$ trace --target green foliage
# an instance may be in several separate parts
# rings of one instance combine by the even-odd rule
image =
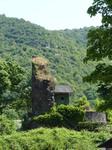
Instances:
[[[19,83],[23,80],[23,75],[24,71],[23,68],[22,68],[18,65],[17,65],[12,62],[0,61],[0,79],[1,77],[0,84],[0,91],[1,89],[0,97],[3,97],[3,94],[8,90],[11,92],[17,92]]]
[[[112,70],[112,43],[111,45],[112,37],[112,16],[111,12],[112,6],[111,1],[105,0],[104,1],[100,0],[94,0],[94,1],[91,7],[88,8],[88,14],[89,12],[90,16],[94,16],[98,14],[98,13],[102,15],[102,24],[100,27],[91,29],[88,33],[87,52],[85,59],[84,57],[84,62],[92,61],[96,61],[98,62],[96,66],[94,71],[88,75],[83,78],[84,83],[85,81],[93,84],[97,84],[98,86],[98,92],[101,98],[105,100],[105,109],[111,108],[112,106],[111,98],[112,96],[112,78],[111,74]]]
[[[79,108],[77,107],[66,105],[60,105],[59,107],[58,105],[57,112],[58,112],[63,116],[64,124],[65,127],[69,127],[74,128],[75,125],[79,123],[77,122],[79,122],[83,121],[85,116],[85,112]]]
[[[9,120],[5,115],[0,115],[0,135],[11,134],[15,132],[16,130],[16,126],[13,120]]]
[[[104,100],[100,100],[96,99],[95,102],[95,103],[94,107],[96,111],[102,111],[106,110],[106,105]]]
[[[27,77],[27,73],[24,77],[25,71],[23,68],[11,61],[7,61],[7,63],[5,60],[1,60],[0,63],[0,92],[0,113],[2,113],[2,110],[9,105],[10,105],[10,108],[13,109],[17,110],[22,108],[28,110],[30,108],[31,110],[31,79]]]
[[[32,120],[40,125],[43,125],[49,127],[54,127],[58,126],[58,127],[62,126],[62,122],[63,118],[62,115],[55,111],[52,111],[50,114],[40,115],[36,117],[32,118],[34,119]]]
[[[61,105],[56,109],[57,108],[50,110],[52,111],[48,113],[50,114],[45,114],[34,117],[31,119],[30,124],[32,124],[32,122],[37,124],[38,125],[49,127],[63,127],[61,126],[69,128],[75,128],[75,127],[79,122],[83,121],[85,116],[85,112],[79,108],[77,107],[66,105]],[[26,127],[27,130],[27,127],[30,126],[29,123],[30,122],[25,121],[24,120],[23,125],[24,130],[25,128]],[[26,125],[28,125],[29,126],[25,126]]]
[[[107,109],[106,112],[107,119],[110,123],[111,125],[112,123],[112,110],[111,109]]]
[[[23,117],[25,113],[26,115],[26,112],[31,112],[32,105],[31,102],[31,90],[32,92],[31,83],[31,77],[28,73],[29,76],[27,78],[27,74],[26,76],[21,82],[18,86],[18,90],[16,91],[18,91],[16,96],[12,104],[12,107],[16,110],[17,110],[19,115],[22,120]]]
[[[90,104],[86,97],[85,96],[81,98],[80,98],[78,102],[75,106],[85,110],[89,110],[90,108]]]
[[[102,0],[104,1],[100,0],[94,0],[93,5],[92,6],[88,8],[88,14],[90,14],[90,16],[94,16],[98,14],[98,13],[102,15],[102,24],[107,27],[112,24],[112,20],[111,15],[112,4],[111,0]]]
[[[16,111],[15,110],[8,107],[4,108],[6,109],[3,109],[2,115],[3,114],[10,120],[17,120],[19,117]]]
[[[11,86],[11,82],[9,78],[9,75],[7,71],[8,67],[6,63],[7,62],[1,62],[0,65],[0,89],[1,93],[0,91],[0,97],[2,97],[2,94]]]
[[[8,67],[8,71],[7,71],[9,75],[9,78],[11,82],[11,85],[10,90],[12,91],[16,91],[17,89],[17,87],[19,84],[23,79],[23,73],[25,72],[23,68],[18,65],[13,63],[14,62],[7,62]]]
[[[38,150],[61,149],[65,150],[68,149],[85,150],[89,149],[92,150],[94,145],[94,150],[98,150],[100,149],[96,148],[97,146],[106,140],[112,137],[112,135],[107,132],[101,132],[97,133],[85,131],[78,132],[73,130],[69,130],[64,128],[52,128],[54,129],[46,128],[38,128],[40,129],[31,130],[27,132],[16,133],[11,135],[1,136],[0,137],[0,149],[3,150],[7,149],[8,150],[14,150],[18,149],[23,150]]]
[[[4,16],[5,15],[0,15],[0,42],[1,40],[0,48],[0,58],[2,58],[6,60],[7,61],[12,60],[12,61],[17,63],[23,67],[25,68],[26,72],[29,72],[24,76],[31,76],[31,60],[32,56],[37,56],[44,57],[48,60],[50,65],[51,71],[54,77],[56,77],[58,84],[68,84],[74,89],[75,93],[71,99],[71,104],[73,104],[75,100],[76,100],[85,95],[86,96],[88,100],[96,99],[97,96],[96,91],[96,87],[82,82],[82,77],[92,70],[93,66],[92,64],[86,65],[82,62],[85,55],[85,50],[87,38],[87,35],[89,28],[78,29],[59,31],[48,31],[41,27],[26,21],[22,19],[9,18]],[[7,87],[10,84],[6,84]],[[12,81],[17,81],[16,79]],[[13,71],[12,69],[12,73],[14,73]],[[11,88],[15,88],[14,86]]]

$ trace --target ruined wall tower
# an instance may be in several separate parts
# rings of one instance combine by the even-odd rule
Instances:
[[[39,115],[45,112],[47,112],[53,107],[54,101],[54,97],[53,99],[54,95],[53,95],[54,93],[55,83],[55,79],[50,75],[50,71],[49,71],[47,59],[46,61],[44,58],[40,57],[32,57],[32,111],[33,115]]]

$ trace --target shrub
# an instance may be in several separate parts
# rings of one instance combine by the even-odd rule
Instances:
[[[83,121],[85,116],[85,112],[79,108],[77,107],[66,105],[60,105],[59,107],[58,105],[57,112],[59,113],[63,116],[64,124],[64,126],[68,126],[72,128],[75,127],[73,126],[78,124],[78,123]]]
[[[76,125],[80,122],[84,121],[85,113],[85,111],[73,106],[65,105],[61,105],[59,106],[58,107],[56,111],[56,109],[52,109],[50,113],[48,114],[40,115],[35,117],[31,119],[30,124],[31,125],[33,123],[35,123],[37,127],[39,125],[50,127],[56,127],[56,126],[60,127],[62,126],[68,128],[75,128]]]
[[[60,126],[62,125],[63,116],[62,118],[61,114],[57,113],[59,112],[53,111],[49,114],[41,115],[40,115],[36,117],[34,117],[32,121],[34,121],[39,124],[42,125],[53,127]]]
[[[106,112],[107,119],[112,125],[112,110],[111,109],[107,109]]]
[[[15,120],[19,118],[19,117],[17,113],[14,109],[11,109],[7,107],[7,109],[6,107],[3,111],[3,114],[10,120]]]
[[[52,128],[54,129],[46,128],[38,128],[38,129],[27,131],[29,132],[23,132],[15,133],[11,135],[0,136],[0,150],[60,150],[58,149],[64,150],[68,150],[66,149],[73,150],[93,150],[93,146],[94,146],[94,150],[99,150],[97,147],[96,149],[97,145],[98,145],[110,138],[112,137],[112,135],[108,132],[103,131],[101,132],[93,133],[95,132],[84,131],[78,132],[73,130],[69,130],[64,128]]]
[[[105,100],[100,100],[96,99],[94,109],[99,112],[101,111],[105,111],[106,109],[106,107]]]
[[[90,108],[90,104],[86,97],[85,96],[81,98],[80,98],[77,104],[76,105],[76,106],[82,108],[80,109],[89,110]]]
[[[0,118],[0,135],[9,134],[11,134],[15,132],[16,130],[16,126],[13,120],[9,120],[5,115],[1,115]]]

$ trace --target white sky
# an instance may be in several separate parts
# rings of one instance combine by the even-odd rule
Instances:
[[[0,14],[4,14],[8,17],[12,17],[21,18],[46,28],[47,29],[51,30],[68,29],[81,28],[85,27],[96,26],[100,25],[101,20],[100,16],[98,16],[90,18],[90,17],[87,13],[87,11],[88,7],[92,5],[93,0],[0,0]]]

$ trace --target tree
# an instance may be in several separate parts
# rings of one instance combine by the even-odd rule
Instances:
[[[23,79],[19,85],[18,90],[19,95],[18,93],[18,100],[17,98],[15,102],[14,100],[15,109],[17,110],[21,110],[19,109],[22,108],[22,111],[26,111],[30,112],[32,107],[30,106],[32,105],[31,100],[31,95],[32,91],[31,84],[32,83],[31,80],[31,74],[27,74],[24,80]],[[22,115],[22,112],[21,113]]]
[[[2,113],[3,108],[7,106],[7,104],[13,105],[11,106],[16,109],[19,108],[20,110],[22,106],[27,107],[27,105],[30,103],[31,106],[30,97],[31,99],[31,82],[29,83],[27,79],[27,76],[24,76],[25,71],[24,70],[23,68],[16,64],[12,62],[0,61],[0,110]]]
[[[13,63],[13,62],[0,61],[0,92],[1,90],[0,95],[0,99],[2,99],[4,95],[2,95],[8,91],[12,92],[10,93],[14,92],[18,92],[19,85],[23,79],[24,78],[23,75],[24,71],[23,68],[22,68],[18,65]]]
[[[102,25],[99,27],[90,29],[88,33],[87,52],[85,59],[84,57],[84,62],[86,63],[89,61],[94,61],[98,62],[96,66],[94,71],[88,75],[83,78],[83,81],[95,84],[99,85],[98,86],[98,90],[99,94],[102,98],[106,100],[105,103],[108,109],[108,107],[111,107],[112,109],[112,1],[110,0],[94,0],[93,4],[89,7],[87,12],[91,17],[97,15],[98,13],[102,15]]]
[[[79,99],[78,104],[77,102],[76,107],[78,107],[84,110],[89,110],[90,108],[90,104],[86,97],[84,95],[83,97]]]
[[[6,90],[7,89],[10,87],[11,83],[11,81],[9,79],[9,75],[7,71],[8,70],[8,66],[6,62],[4,61],[0,61],[0,98],[1,98],[3,94]]]

